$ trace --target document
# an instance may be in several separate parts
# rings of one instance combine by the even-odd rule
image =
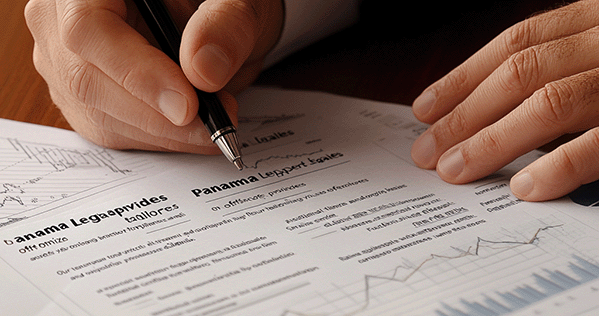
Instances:
[[[239,134],[246,168],[239,172],[222,156],[116,151],[100,148],[84,141],[72,132],[1,120],[0,157],[0,306],[3,315],[279,315],[595,315],[599,310],[599,218],[597,205],[569,197],[545,203],[530,203],[517,199],[509,190],[509,177],[543,153],[530,153],[485,179],[466,185],[451,185],[440,180],[434,171],[418,169],[410,159],[410,144],[428,127],[414,118],[409,107],[313,92],[253,88],[241,96]]]

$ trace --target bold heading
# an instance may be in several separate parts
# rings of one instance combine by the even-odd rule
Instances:
[[[263,179],[284,177],[295,173],[300,170],[306,169],[312,166],[328,162],[343,156],[343,154],[336,152],[337,153],[332,153],[316,158],[307,158],[298,163],[281,168],[259,173],[248,177],[231,181],[225,183],[215,184],[205,187],[192,189],[191,192],[196,197],[200,197],[221,192],[224,191],[237,188],[261,181]]]
[[[4,240],[5,245],[10,245],[14,243],[19,243],[26,242],[39,237],[43,237],[52,234],[74,227],[78,227],[90,224],[97,224],[104,220],[111,218],[120,218],[129,223],[139,220],[141,215],[144,218],[153,216],[149,213],[160,213],[169,211],[179,208],[176,204],[171,205],[152,211],[143,211],[138,214],[127,216],[133,211],[140,210],[152,205],[162,203],[169,199],[164,195],[160,195],[153,197],[145,198],[128,204],[101,212],[94,213],[83,217],[71,218],[68,221],[46,226],[35,231],[16,236],[11,240]]]

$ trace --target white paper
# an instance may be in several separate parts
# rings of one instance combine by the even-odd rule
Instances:
[[[8,143],[31,143],[33,134],[44,147],[79,153],[109,153],[111,166],[77,164],[34,182],[26,181],[41,171],[19,160],[0,169],[1,183],[22,184],[23,191],[11,191],[0,210],[12,206],[5,214],[22,219],[0,227],[0,268],[7,283],[0,283],[4,315],[217,315],[494,315],[501,314],[544,315],[597,313],[599,233],[593,224],[599,222],[596,208],[580,206],[566,199],[545,203],[529,203],[518,200],[509,191],[508,178],[540,153],[533,152],[495,174],[473,184],[457,186],[442,182],[434,172],[415,168],[408,155],[412,141],[427,127],[414,119],[408,107],[316,93],[255,89],[240,97],[242,123],[239,130],[246,168],[239,173],[225,158],[190,155],[106,151],[76,139],[74,134],[34,126],[2,121],[0,127],[15,132]],[[62,189],[49,183],[68,179],[81,185],[57,199],[50,199],[42,188],[60,194]],[[7,181],[3,172],[17,165],[32,173]],[[85,187],[90,175],[98,180]],[[43,203],[31,203],[38,193]]]

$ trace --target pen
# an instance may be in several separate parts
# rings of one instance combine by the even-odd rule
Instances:
[[[209,93],[195,89],[200,103],[198,114],[211,136],[212,141],[217,144],[220,149],[229,161],[233,163],[241,171],[244,165],[241,159],[241,154],[235,128],[220,101],[214,93]],[[175,24],[166,7],[162,0],[134,0],[134,1],[142,16],[164,53],[180,66],[179,51],[181,43],[181,33]]]

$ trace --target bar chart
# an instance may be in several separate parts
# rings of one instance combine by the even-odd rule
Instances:
[[[577,288],[590,292],[599,291],[594,285],[599,279],[599,267],[597,251],[587,247],[597,242],[588,240],[585,230],[592,229],[578,222],[565,223],[555,218],[548,218],[543,220],[535,220],[515,228],[501,228],[495,233],[471,238],[471,242],[460,245],[449,245],[448,250],[427,255],[419,259],[402,257],[393,268],[375,275],[364,275],[359,281],[342,284],[334,284],[332,289],[320,292],[308,299],[284,311],[279,315],[397,315],[398,310],[403,315],[468,316],[509,315],[525,310],[537,303],[561,296]]]
[[[576,255],[572,256],[573,261],[568,264],[567,269],[568,275],[559,270],[549,270],[545,269],[540,273],[533,273],[530,277],[534,280],[533,284],[523,284],[518,286],[511,291],[503,292],[496,292],[491,294],[494,298],[487,294],[482,302],[470,301],[466,299],[460,299],[461,306],[450,306],[444,303],[442,309],[436,310],[436,314],[440,316],[495,315],[505,315],[520,310],[537,302],[599,278],[599,266]]]

